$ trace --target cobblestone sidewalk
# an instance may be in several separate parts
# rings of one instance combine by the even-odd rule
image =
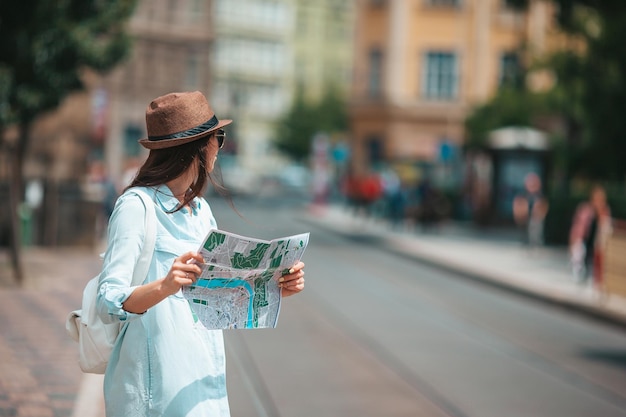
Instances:
[[[79,307],[82,291],[87,281],[98,272],[100,261],[95,251],[82,248],[68,248],[56,249],[26,248],[24,252],[25,279],[23,285],[18,286],[12,282],[10,265],[6,252],[0,252],[0,349],[0,417],[68,417],[72,414],[82,375],[77,363],[77,350],[75,342],[66,335],[64,321],[69,311]]]

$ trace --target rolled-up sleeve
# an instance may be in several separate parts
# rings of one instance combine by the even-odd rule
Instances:
[[[108,246],[104,256],[103,267],[99,277],[99,289],[97,299],[97,307],[98,313],[104,322],[127,321],[141,316],[141,314],[130,313],[123,309],[123,304],[130,296],[137,286],[131,286],[134,269],[143,247],[145,234],[145,223],[146,209],[139,196],[132,194],[124,194],[119,198],[109,221],[108,232]]]

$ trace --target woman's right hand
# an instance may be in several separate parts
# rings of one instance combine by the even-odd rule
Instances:
[[[204,264],[204,260],[200,254],[196,252],[188,252],[175,259],[168,273],[164,279],[162,284],[164,290],[168,295],[172,295],[176,293],[184,286],[193,284],[198,278],[202,271],[200,265]]]

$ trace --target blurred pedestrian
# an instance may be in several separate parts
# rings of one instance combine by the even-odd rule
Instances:
[[[197,251],[210,228],[216,228],[216,221],[206,200],[202,197],[208,182],[212,182],[211,173],[226,136],[223,128],[232,120],[218,120],[202,92],[167,94],[152,101],[146,110],[147,138],[139,141],[150,153],[131,183],[117,202],[109,224],[108,245],[99,282],[98,309],[104,321],[118,320],[123,326],[112,353],[105,373],[104,392],[106,415],[110,417],[133,416],[165,416],[172,417],[193,416],[230,416],[225,377],[225,355],[222,331],[208,330],[195,320],[181,289],[195,282],[201,272],[200,264],[205,262]],[[131,280],[146,234],[144,221],[147,209],[133,190],[137,186],[153,198],[157,221],[156,244],[147,278],[142,285],[131,287]],[[304,286],[304,263],[298,262],[281,284],[283,297],[303,291]]]
[[[352,172],[349,172],[344,181],[343,188],[350,208],[354,210],[355,217],[362,216],[368,219],[372,214],[372,205],[382,197],[383,189],[382,183],[380,178],[375,172],[369,172],[365,174]]]
[[[586,284],[592,282],[599,286],[602,286],[602,268],[603,256],[609,236],[612,232],[611,212],[607,200],[605,188],[597,184],[591,190],[589,199],[579,204],[575,212],[570,230],[569,247],[573,270],[576,277],[581,283]]]
[[[383,194],[383,185],[380,177],[375,171],[370,171],[363,177],[359,179],[359,193],[362,204],[364,208],[366,217],[371,217],[374,213],[374,206],[381,198]]]
[[[396,228],[402,225],[403,221],[404,221],[406,196],[403,187],[402,181],[394,170],[388,167],[381,172],[381,178],[384,200],[384,212],[389,221],[392,228]]]
[[[513,211],[514,221],[522,231],[523,235],[523,242],[533,249],[543,244],[543,239],[544,221],[549,209],[549,205],[547,200],[543,194],[541,180],[537,174],[532,172],[527,174],[524,180],[524,189],[520,194],[516,195],[513,201]]]
[[[449,217],[451,209],[451,205],[445,195],[433,185],[430,179],[426,177],[421,180],[417,185],[413,194],[413,202],[410,207],[407,214],[411,221],[420,226],[423,231],[427,231],[439,225]]]

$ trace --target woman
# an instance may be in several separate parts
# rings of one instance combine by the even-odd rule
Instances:
[[[225,138],[223,129],[231,120],[218,120],[204,96],[199,92],[169,94],[156,99],[147,107],[146,116],[148,138],[138,141],[151,152],[126,192],[119,198],[109,223],[108,246],[100,279],[98,306],[109,321],[111,317],[127,323],[120,333],[105,373],[104,388],[106,412],[107,417],[154,416],[229,416],[229,409],[226,390],[224,345],[221,331],[207,330],[194,321],[189,304],[182,295],[181,288],[194,282],[202,271],[198,265],[204,261],[196,251],[209,230],[217,226],[208,203],[202,196]],[[153,198],[157,221],[156,244],[147,278],[142,285],[130,287],[131,278],[144,241],[146,208],[138,196],[128,190],[134,187],[142,187]],[[299,261],[281,283],[283,297],[303,291],[304,286],[304,264]]]
[[[583,285],[591,282],[599,286],[602,286],[602,268],[603,256],[608,239],[612,232],[612,226],[611,211],[607,201],[606,191],[601,185],[594,185],[591,190],[589,199],[579,204],[574,215],[570,231],[569,244],[571,258],[575,275]]]

